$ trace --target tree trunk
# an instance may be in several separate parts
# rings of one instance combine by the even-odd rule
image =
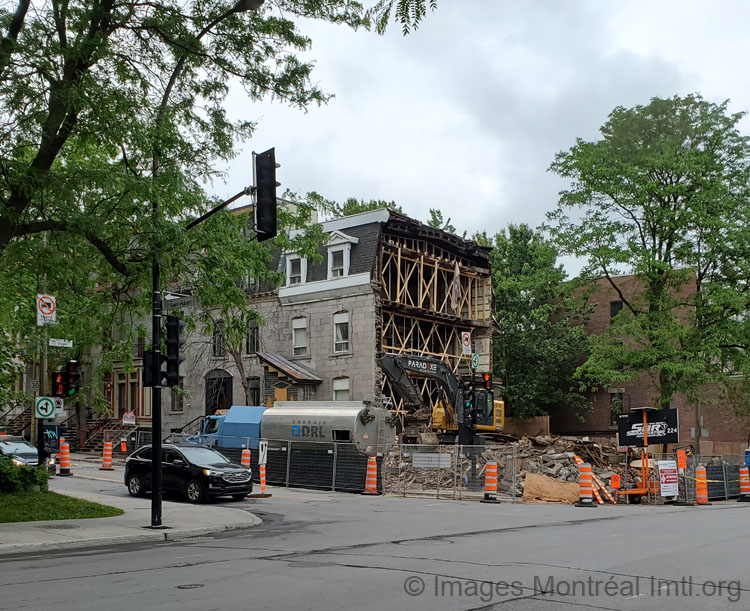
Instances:
[[[242,349],[236,350],[234,348],[227,346],[227,350],[233,359],[238,370],[245,395],[245,405],[251,405],[251,393],[242,356]]]

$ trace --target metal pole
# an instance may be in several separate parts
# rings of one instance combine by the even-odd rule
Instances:
[[[334,443],[333,454],[332,480],[332,491],[335,491],[336,481],[337,457],[337,448],[338,444]]]
[[[516,449],[514,445],[513,449],[512,460],[512,469],[513,473],[512,477],[513,493],[512,497],[515,504],[516,500],[516,488],[517,484],[516,475]]]
[[[152,377],[154,384],[152,388],[152,403],[151,407],[152,419],[152,481],[151,504],[151,528],[162,528],[162,461],[161,452],[162,448],[161,387],[162,378],[161,367],[161,308],[160,269],[157,249],[155,248],[152,261],[152,298]],[[158,199],[155,195],[152,202],[152,214],[155,235],[157,231],[158,219]]]
[[[287,440],[287,453],[286,476],[286,487],[289,487],[290,483],[290,471],[291,449],[291,442]]]

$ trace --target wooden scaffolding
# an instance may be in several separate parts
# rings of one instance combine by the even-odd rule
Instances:
[[[471,332],[472,345],[481,356],[487,367],[491,365],[492,291],[488,249],[410,220],[399,219],[395,227],[386,224],[381,238],[377,277],[380,289],[381,314],[380,349],[381,353],[408,353],[439,358],[446,363],[460,376],[470,372],[471,356],[463,354],[462,332]],[[407,412],[400,397],[394,393],[383,376],[380,392],[391,401],[391,408],[398,417],[402,430],[410,435],[429,428],[431,415],[430,410]],[[415,380],[428,406],[440,398],[438,387],[431,379]]]

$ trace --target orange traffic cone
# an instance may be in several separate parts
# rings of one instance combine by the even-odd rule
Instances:
[[[750,502],[750,469],[746,466],[740,468],[740,495],[738,499],[739,502]]]
[[[248,449],[243,449],[241,456],[241,466],[250,470],[251,466],[251,451]]]
[[[104,442],[103,449],[102,465],[99,470],[113,470],[112,459],[112,441]]]
[[[496,462],[489,462],[486,464],[485,475],[485,487],[484,498],[479,502],[486,503],[499,503],[497,496],[497,491],[498,487],[497,476],[498,467]]]
[[[580,473],[579,478],[580,482],[579,493],[579,502],[574,505],[577,507],[598,507],[593,501],[593,498],[592,467],[587,463],[582,463],[580,466]]]
[[[365,487],[364,494],[373,495],[379,494],[377,487],[377,464],[376,457],[372,456],[367,458],[368,459],[365,483]]]
[[[699,505],[710,505],[708,498],[707,487],[707,479],[705,466],[698,466],[696,469],[696,503]]]
[[[58,474],[60,476],[70,476],[72,475],[70,462],[69,445],[67,442],[62,439],[60,441],[60,466]]]

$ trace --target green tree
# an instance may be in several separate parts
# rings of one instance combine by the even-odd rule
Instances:
[[[519,417],[547,414],[557,408],[572,409],[581,414],[589,407],[573,377],[576,369],[587,357],[587,337],[579,320],[583,313],[581,306],[571,297],[572,285],[565,283],[566,275],[561,265],[557,265],[557,250],[540,233],[523,224],[511,225],[504,232],[496,235],[490,256],[495,300],[495,316],[501,331],[500,339],[494,342],[494,373],[503,382],[508,414]]]
[[[456,229],[451,223],[451,218],[443,219],[442,210],[430,208],[429,213],[430,217],[426,224],[431,227],[439,229],[454,234],[456,233]]]
[[[601,129],[601,138],[593,143],[579,139],[571,149],[558,154],[550,170],[572,181],[569,189],[562,192],[558,208],[549,215],[555,240],[564,253],[588,258],[588,274],[606,279],[625,305],[607,333],[593,339],[591,356],[577,373],[587,386],[610,385],[648,373],[656,381],[659,407],[669,407],[675,392],[683,392],[698,405],[705,382],[715,382],[725,389],[735,373],[748,371],[748,294],[750,275],[749,249],[750,141],[736,127],[744,114],[728,114],[727,103],[713,104],[696,95],[666,99],[653,98],[649,104],[628,109],[617,107]],[[624,271],[635,274],[641,286],[632,296],[616,275]]]

